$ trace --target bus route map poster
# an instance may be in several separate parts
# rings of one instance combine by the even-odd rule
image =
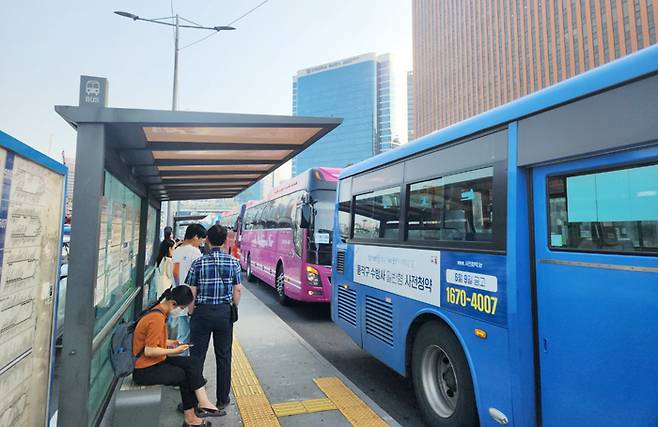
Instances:
[[[63,211],[64,176],[0,147],[0,162],[2,174],[2,184],[0,202],[0,426],[45,426],[47,408],[53,317],[55,301],[54,295],[60,249],[62,218],[57,213]]]

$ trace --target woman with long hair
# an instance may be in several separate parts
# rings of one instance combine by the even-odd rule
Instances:
[[[180,390],[185,421],[182,427],[203,426],[211,426],[210,422],[203,420],[202,417],[220,416],[226,414],[209,401],[205,387],[206,381],[203,375],[203,367],[200,359],[186,356],[168,357],[174,355],[179,355],[189,349],[189,344],[168,339],[166,320],[169,315],[183,310],[193,302],[193,296],[191,288],[185,285],[174,288],[169,288],[163,293],[155,304],[141,317],[136,326],[133,338],[133,353],[137,358],[133,375],[133,380],[136,384],[145,385],[163,385],[178,386]]]
[[[175,241],[166,239],[161,242],[158,255],[156,261],[156,285],[157,295],[162,295],[165,291],[167,289],[171,287],[173,283],[173,264],[172,259]]]

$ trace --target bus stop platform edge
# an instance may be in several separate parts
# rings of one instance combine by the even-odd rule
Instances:
[[[234,326],[231,403],[226,409],[228,415],[207,419],[215,426],[333,426],[399,426],[399,424],[350,381],[247,289],[243,288],[239,319]],[[171,387],[164,387],[159,425],[163,427],[179,427],[182,422],[182,415],[175,410],[180,400],[179,392]],[[213,399],[215,392],[215,360],[211,342],[204,369],[209,394]]]

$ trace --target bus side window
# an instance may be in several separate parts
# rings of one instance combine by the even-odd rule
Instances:
[[[356,196],[355,199],[354,237],[368,239],[389,239],[393,240],[398,238],[399,234],[400,198],[400,187],[395,187],[374,191]]]
[[[430,240],[475,241],[491,241],[493,237],[493,167],[488,167],[475,170],[449,175],[409,185],[409,202],[407,218],[407,238],[411,241]]]
[[[352,202],[351,183],[351,179],[346,179],[339,182],[338,196],[339,201],[338,212],[338,220],[339,232],[341,240],[345,242],[350,238],[351,218],[350,211]]]
[[[626,167],[594,173],[590,173],[554,176],[548,178],[549,218],[549,240],[551,248],[585,251],[629,253],[658,253],[658,164],[637,167]]]
[[[302,256],[302,247],[303,229],[300,228],[301,206],[296,203],[299,198],[295,197],[291,200],[293,200],[292,220],[292,233],[294,250],[296,255],[300,257]]]

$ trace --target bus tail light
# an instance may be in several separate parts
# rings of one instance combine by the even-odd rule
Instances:
[[[307,272],[307,282],[310,286],[314,286],[318,287],[321,286],[320,276],[318,270],[311,266],[307,266],[306,268]]]

